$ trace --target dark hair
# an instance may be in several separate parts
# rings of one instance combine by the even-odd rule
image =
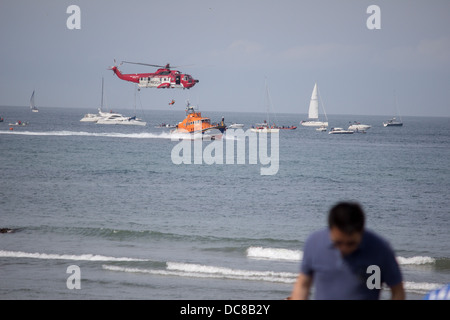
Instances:
[[[358,203],[348,202],[340,202],[335,205],[331,208],[329,213],[328,220],[329,228],[336,227],[341,231],[347,234],[351,234],[355,232],[362,232],[364,227],[365,220],[365,216],[363,211],[361,207]]]

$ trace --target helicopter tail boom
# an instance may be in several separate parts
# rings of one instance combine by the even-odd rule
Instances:
[[[129,81],[137,83],[139,82],[139,76],[137,75],[125,75],[121,73],[119,69],[115,66],[111,67],[108,69],[111,70],[116,74],[118,78],[127,81]]]

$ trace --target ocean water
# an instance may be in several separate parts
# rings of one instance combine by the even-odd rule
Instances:
[[[184,111],[172,109],[164,111],[146,110],[139,114],[147,123],[146,127],[92,124],[79,121],[85,113],[96,110],[41,107],[39,113],[31,113],[28,107],[0,107],[0,116],[5,119],[0,125],[0,228],[14,228],[14,233],[0,233],[0,299],[133,299],[182,300],[224,299],[281,300],[289,296],[299,270],[305,238],[312,232],[325,226],[328,209],[339,200],[359,201],[366,212],[367,226],[387,239],[394,248],[404,276],[407,300],[422,299],[428,291],[450,282],[450,118],[403,117],[404,127],[383,127],[381,123],[391,117],[367,116],[329,115],[330,127],[347,127],[350,120],[373,125],[365,134],[331,135],[298,125],[305,114],[277,114],[279,125],[297,125],[297,130],[282,130],[279,134],[279,168],[275,175],[261,175],[262,159],[250,164],[248,149],[245,164],[174,164],[171,153],[179,141],[172,141],[168,129],[154,128],[159,123],[175,123],[184,119]],[[207,112],[202,113],[217,122],[224,115],[226,123],[237,122],[245,124],[244,130],[264,119],[265,115],[256,113]],[[27,126],[9,128],[16,120],[29,121]],[[382,299],[389,298],[389,290],[383,290]],[[131,116],[132,110],[115,110]],[[68,288],[77,282],[81,288]]]

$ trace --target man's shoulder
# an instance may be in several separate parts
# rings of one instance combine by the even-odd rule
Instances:
[[[329,233],[329,229],[327,228],[322,228],[311,233],[307,238],[305,244],[305,248],[314,248],[314,250],[316,250],[320,248],[325,246],[330,243]]]
[[[315,241],[320,240],[329,239],[329,229],[327,228],[322,228],[311,233],[308,237],[306,241]]]
[[[381,246],[390,247],[390,245],[388,241],[380,235],[369,229],[366,229],[364,233],[365,242],[366,241],[374,245]]]

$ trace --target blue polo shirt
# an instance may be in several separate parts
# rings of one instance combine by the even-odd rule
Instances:
[[[385,240],[368,229],[364,231],[360,245],[353,253],[347,256],[342,256],[337,248],[334,247],[329,235],[329,229],[325,228],[311,234],[307,239],[304,247],[303,258],[301,265],[301,271],[302,273],[313,277],[314,293],[314,299],[321,300],[335,299],[342,300],[348,299],[357,300],[372,300],[379,299],[380,293],[380,289],[370,289],[367,284],[367,281],[370,276],[369,283],[373,284],[375,272],[367,267],[375,265],[379,267],[380,283],[384,283],[389,286],[393,286],[402,282],[402,275],[393,250]]]

